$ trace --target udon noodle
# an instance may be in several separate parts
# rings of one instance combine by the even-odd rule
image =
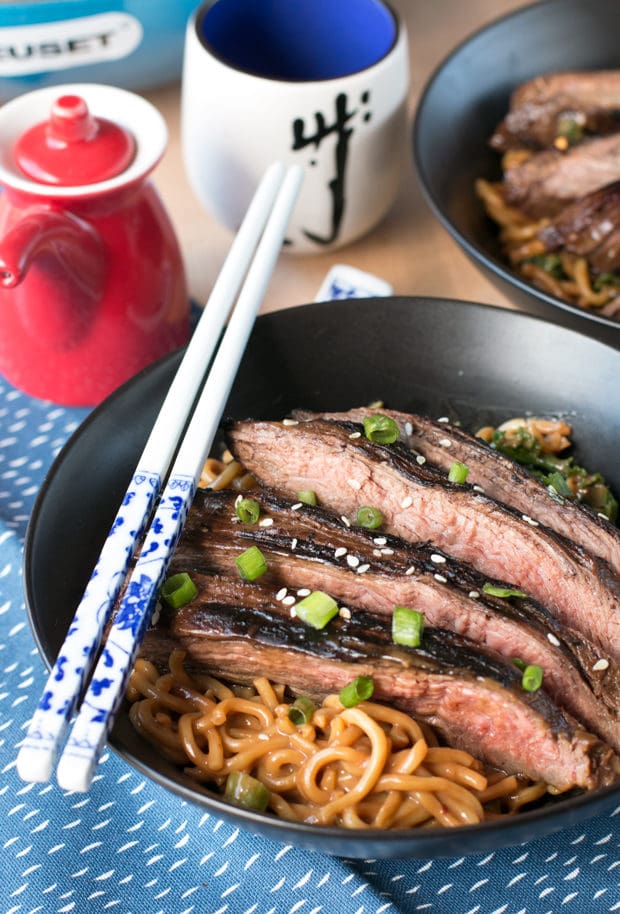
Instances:
[[[170,657],[170,670],[162,675],[150,661],[138,660],[131,677],[127,695],[131,703],[130,718],[137,731],[196,781],[224,792],[230,772],[242,772],[261,782],[268,790],[268,810],[285,820],[350,828],[407,828],[415,826],[453,826],[471,824],[512,812],[544,795],[547,785],[484,769],[468,752],[440,746],[432,733],[403,712],[368,700],[345,709],[338,695],[328,695],[306,723],[296,724],[289,717],[291,706],[285,687],[258,677],[252,687],[232,686],[203,673],[188,673],[184,667],[184,653],[176,650]]]

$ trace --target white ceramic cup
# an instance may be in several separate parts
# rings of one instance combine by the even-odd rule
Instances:
[[[287,234],[287,246],[293,253],[321,253],[344,245],[367,233],[385,216],[397,194],[407,139],[408,52],[404,26],[392,9],[381,0],[210,0],[199,7],[189,20],[186,34],[182,95],[182,142],[186,173],[195,194],[207,211],[230,230],[237,230],[255,189],[267,166],[275,160],[304,166],[304,182]]]

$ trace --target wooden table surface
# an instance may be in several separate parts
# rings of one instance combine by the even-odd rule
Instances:
[[[424,200],[414,168],[410,130],[407,139],[406,164],[397,201],[384,221],[363,239],[328,254],[304,255],[284,254],[280,257],[262,308],[265,312],[312,301],[330,267],[337,263],[349,264],[384,278],[393,286],[396,294],[426,295],[459,298],[510,307],[510,301],[485,278],[459,248],[435,217]],[[196,199],[185,177],[180,140],[180,86],[172,85],[146,94],[166,118],[170,133],[169,146],[153,177],[175,227],[186,266],[190,294],[195,301],[204,303],[231,243],[231,233],[217,224]],[[407,27],[411,71],[409,105],[410,126],[423,87],[433,70],[458,43],[487,22],[524,4],[522,0],[504,0],[499,4],[493,0],[392,0]]]

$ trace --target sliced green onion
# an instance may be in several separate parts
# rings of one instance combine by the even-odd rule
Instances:
[[[301,502],[312,506],[317,504],[317,498],[316,493],[312,490],[302,490],[297,493],[297,499]]]
[[[235,506],[235,511],[236,515],[242,522],[252,524],[257,522],[260,516],[260,506],[258,502],[253,499],[245,498],[241,498]]]
[[[267,807],[270,796],[269,789],[260,781],[244,772],[233,770],[228,775],[224,793],[226,800],[244,808],[263,812]]]
[[[527,665],[523,671],[522,678],[522,687],[525,691],[532,692],[536,691],[541,687],[543,679],[543,669],[538,665]]]
[[[486,582],[482,589],[484,593],[501,598],[517,597],[522,598],[528,597],[526,593],[520,590],[516,589],[505,588]]]
[[[252,546],[236,557],[235,562],[240,575],[245,581],[254,581],[267,571],[267,564],[264,556],[258,547]]]
[[[289,710],[288,717],[297,727],[311,723],[316,707],[312,699],[306,696],[300,696],[294,701]]]
[[[392,621],[392,639],[395,643],[416,648],[420,645],[424,626],[424,616],[421,612],[402,606],[394,606]]]
[[[356,520],[358,525],[368,529],[377,529],[383,524],[383,515],[379,509],[371,506],[362,506],[357,513]]]
[[[514,666],[516,666],[519,670],[524,671],[526,667],[526,662],[521,659],[517,657],[511,659]]]
[[[460,484],[462,484],[466,482],[469,471],[469,467],[465,464],[459,461],[456,461],[451,464],[448,475],[449,481]]]
[[[188,603],[198,594],[198,589],[187,572],[181,572],[166,579],[161,587],[160,596],[171,608],[177,609],[182,607]]]
[[[370,699],[374,691],[374,680],[369,676],[362,675],[357,677],[347,685],[341,689],[339,696],[340,703],[346,708],[354,707],[361,702]]]
[[[363,418],[363,426],[366,437],[372,442],[382,444],[392,444],[398,439],[400,434],[398,426],[394,420],[384,414],[378,413]]]
[[[295,612],[297,617],[307,624],[317,629],[323,629],[328,623],[338,612],[338,606],[335,600],[327,594],[321,591],[314,591],[295,605]]]

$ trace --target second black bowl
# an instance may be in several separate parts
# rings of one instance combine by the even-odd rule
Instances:
[[[508,110],[511,92],[520,84],[540,74],[557,71],[617,68],[619,60],[620,4],[615,0],[547,0],[523,8],[491,23],[461,43],[435,71],[424,90],[414,122],[414,155],[422,187],[435,214],[473,261],[522,309],[588,334],[620,349],[620,321],[570,304],[540,290],[515,273],[501,257],[497,227],[489,220],[473,186],[478,176],[497,181],[500,175],[500,156],[487,145],[493,130]]]

